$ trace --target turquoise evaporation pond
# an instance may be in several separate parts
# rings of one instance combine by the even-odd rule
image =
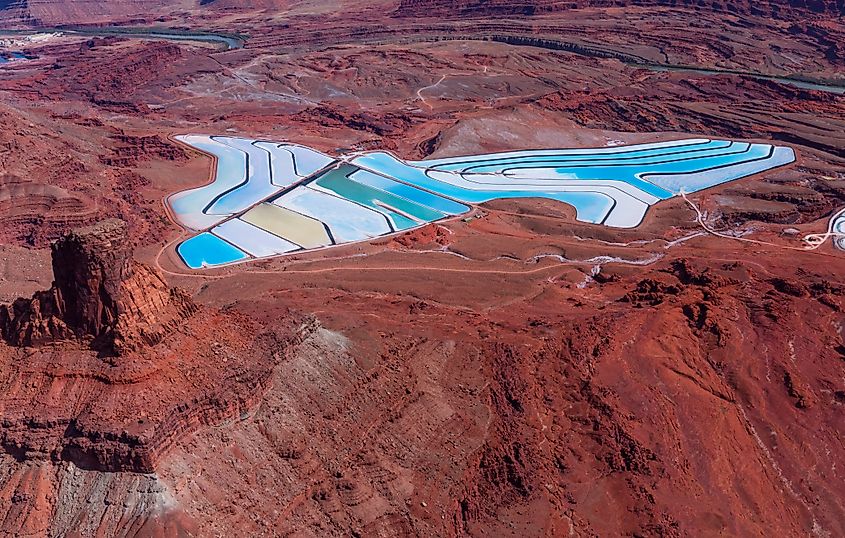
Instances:
[[[385,191],[362,184],[347,177],[350,174],[354,173],[357,169],[351,166],[343,166],[335,170],[330,171],[317,178],[314,183],[318,186],[333,192],[338,195],[387,215],[391,217],[397,230],[402,230],[412,228],[426,222],[430,222],[444,218],[445,214],[441,212],[405,199]],[[375,202],[380,202],[398,210],[417,219],[416,221],[387,209]]]
[[[476,167],[491,167],[487,171],[499,171],[508,167],[510,163],[535,162],[541,163],[552,162],[560,162],[559,166],[570,162],[577,165],[587,162],[591,164],[636,164],[638,160],[665,156],[665,160],[688,156],[693,157],[702,153],[728,149],[735,143],[731,141],[721,140],[712,140],[707,142],[689,143],[636,150],[621,151],[622,146],[618,148],[612,147],[617,151],[605,151],[597,150],[587,153],[582,150],[543,150],[484,155],[483,156],[426,161],[414,161],[408,163],[417,167],[466,172],[475,171]]]
[[[467,206],[400,182],[389,179],[366,170],[361,170],[350,175],[350,179],[368,186],[385,191],[400,197],[434,209],[448,215],[459,215],[467,212],[471,209]]]
[[[176,214],[194,214],[202,212],[208,207],[212,206],[215,199],[221,193],[227,192],[235,188],[246,180],[246,155],[241,151],[218,142],[210,141],[191,140],[190,145],[218,157],[214,181],[210,184],[172,196],[169,201],[172,209]],[[228,213],[213,213],[209,210],[208,214],[219,214],[228,215]]]
[[[200,269],[207,266],[216,266],[243,260],[249,257],[246,253],[227,242],[208,232],[204,232],[185,241],[178,246],[177,252],[187,266],[192,269]]]
[[[604,194],[588,192],[552,192],[509,190],[496,190],[476,191],[452,185],[429,177],[422,169],[410,166],[386,153],[376,152],[354,158],[353,163],[410,184],[466,203],[481,203],[496,199],[509,198],[546,198],[560,201],[575,207],[579,220],[594,223],[601,223],[614,205],[614,200]]]

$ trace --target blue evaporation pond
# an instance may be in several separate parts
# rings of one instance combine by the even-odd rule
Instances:
[[[754,145],[749,153],[757,158],[736,162],[730,162],[717,167],[694,173],[678,174],[643,174],[651,182],[676,193],[683,191],[687,193],[696,192],[703,189],[751,175],[780,166],[791,163],[795,161],[795,153],[790,147],[776,147],[768,145]]]
[[[409,185],[392,180],[365,170],[361,170],[352,174],[350,178],[362,184],[388,192],[449,215],[458,215],[469,211],[470,207],[413,187]]]
[[[177,248],[177,252],[187,266],[193,269],[197,269],[222,265],[247,259],[248,255],[231,244],[206,231],[181,243]]]
[[[561,200],[561,196],[567,197],[572,193],[519,190],[519,186],[515,185],[513,190],[504,189],[490,190],[473,190],[431,178],[421,169],[409,166],[386,153],[370,153],[353,159],[353,163],[410,184],[467,203],[481,203],[496,199],[507,198],[524,198],[528,197],[549,198]]]
[[[563,150],[559,151],[545,150],[514,152],[499,156],[495,155],[474,157],[463,157],[458,160],[431,165],[424,161],[417,161],[409,164],[425,168],[433,168],[438,170],[499,172],[508,168],[510,164],[535,163],[554,163],[550,166],[562,166],[567,164],[578,165],[613,164],[633,164],[646,159],[663,158],[667,160],[730,148],[733,141],[713,140],[705,143],[687,144],[668,146],[652,147],[645,149],[609,152],[598,149],[588,153]]]
[[[540,194],[533,196],[535,197],[551,198],[571,205],[576,208],[577,219],[586,222],[597,224],[603,222],[614,206],[615,202],[611,197],[600,193],[584,192],[568,192],[564,193]],[[516,197],[523,198],[527,198],[532,197],[530,192]]]
[[[579,220],[596,223],[602,222],[614,205],[614,200],[600,193],[586,192],[549,192],[517,190],[494,190],[476,191],[463,188],[431,178],[421,169],[409,166],[386,153],[370,153],[353,159],[354,164],[366,167],[381,173],[454,199],[469,203],[480,203],[503,198],[544,198],[557,200],[575,206]]]
[[[586,159],[576,164],[569,164],[569,159],[556,160],[551,158],[540,160],[523,160],[516,162],[476,165],[465,168],[463,172],[484,173],[505,173],[523,170],[547,170],[563,179],[594,180],[611,179],[625,182],[659,198],[665,199],[673,196],[671,192],[640,178],[653,174],[687,174],[722,166],[727,163],[741,162],[758,157],[749,143],[729,143],[729,147],[723,147],[680,153],[645,156],[630,160]]]
[[[624,181],[656,197],[664,199],[672,197],[674,193],[648,181],[649,175],[674,175],[693,174],[723,167],[768,158],[771,146],[735,142],[731,147],[717,148],[703,153],[686,156],[680,155],[665,161],[663,157],[652,156],[644,162],[633,164],[578,167],[555,167],[553,160],[543,164],[518,166],[497,164],[477,169],[487,172],[521,168],[546,169],[563,179],[576,179],[580,180],[601,179]],[[478,203],[495,198],[528,196],[520,193],[518,185],[514,185],[514,190],[488,191],[481,192],[446,184],[428,177],[424,170],[410,166],[386,153],[370,153],[356,158],[353,163],[465,202]]]
[[[784,149],[792,153],[788,148],[778,148],[765,144],[751,144],[745,153],[700,159],[691,162],[683,163],[674,163],[661,169],[651,168],[640,176],[647,180],[651,176],[674,176],[673,189],[676,194],[682,189],[688,193],[693,192],[755,173],[770,168],[775,164],[784,164],[780,162],[760,165],[759,161],[763,161],[773,156],[776,150]],[[735,166],[742,167],[742,171],[732,174],[726,174],[724,169]],[[654,180],[669,188],[673,187],[667,182]],[[793,155],[786,162],[795,160]]]
[[[612,180],[624,182],[637,188],[659,199],[669,199],[673,194],[669,191],[638,177],[644,168],[640,166],[628,167],[597,167],[586,168],[547,168],[545,179],[551,182],[555,179],[566,180],[580,180],[584,181],[595,180]],[[645,170],[653,170],[646,167]],[[518,178],[513,180],[517,182]]]
[[[423,169],[410,166],[389,154],[381,152],[374,152],[359,156],[352,160],[354,164],[392,178],[451,198],[470,203],[478,203],[505,196],[498,196],[494,193],[473,191],[430,178]]]

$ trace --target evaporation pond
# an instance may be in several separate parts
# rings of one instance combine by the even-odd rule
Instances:
[[[247,254],[226,241],[207,232],[204,232],[180,244],[177,250],[179,255],[188,267],[195,269],[200,269],[207,266],[216,266],[243,260],[249,258]]]

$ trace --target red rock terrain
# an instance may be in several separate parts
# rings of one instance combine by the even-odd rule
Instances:
[[[185,291],[168,287],[159,271],[131,259],[125,222],[110,219],[94,226],[73,231],[53,245],[53,288],[0,307],[0,332],[9,345],[0,350],[4,366],[3,429],[0,440],[4,452],[21,461],[41,460],[71,462],[80,467],[105,471],[151,472],[161,454],[180,436],[206,423],[234,416],[254,402],[266,388],[273,364],[285,349],[284,331],[266,332],[253,323],[197,306]],[[35,397],[42,389],[53,395],[44,399]],[[203,331],[211,336],[205,342],[198,337]]]
[[[48,24],[159,19],[165,25],[246,34],[245,48],[229,51],[199,43],[67,34],[21,45],[36,59],[0,65],[0,526],[8,536],[284,535],[343,536],[839,536],[845,534],[843,416],[845,368],[843,254],[829,245],[805,252],[801,237],[826,230],[830,216],[845,205],[845,97],[752,75],[793,75],[841,84],[842,5],[835,2],[446,2],[216,2],[200,5],[116,4],[88,22],[81,3],[16,4],[2,13],[40,10]],[[712,235],[682,199],[659,203],[636,230],[615,230],[575,222],[570,207],[539,200],[499,201],[476,208],[471,215],[374,242],[199,273],[187,272],[172,250],[184,233],[167,217],[164,196],[209,181],[210,159],[172,142],[171,135],[189,132],[236,134],[297,142],[328,151],[388,148],[406,157],[457,155],[522,148],[589,146],[701,136],[777,141],[797,149],[797,164],[693,196]],[[656,72],[646,63],[711,67],[723,73]]]
[[[52,245],[54,284],[49,291],[36,293],[32,299],[19,301],[0,310],[0,323],[4,337],[12,344],[18,346],[35,346],[76,337],[93,337],[95,346],[107,353],[124,353],[129,350],[156,345],[173,325],[177,325],[197,309],[189,296],[176,289],[168,288],[161,275],[149,267],[132,260],[126,224],[114,219],[72,232]]]
[[[422,16],[426,17],[435,15],[460,16],[526,16],[573,9],[637,6],[690,8],[697,11],[736,14],[758,15],[777,18],[794,16],[798,14],[827,15],[840,16],[845,10],[845,4],[840,0],[812,1],[781,0],[754,2],[729,0],[724,2],[717,1],[681,0],[591,0],[569,1],[541,0],[463,0],[458,2],[442,0],[401,0],[397,12],[403,16]]]

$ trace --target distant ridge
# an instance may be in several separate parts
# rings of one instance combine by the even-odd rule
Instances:
[[[130,20],[134,18],[146,18],[158,13],[164,8],[189,8],[196,5],[196,0],[23,0],[0,0],[0,22],[6,26],[18,25],[23,26],[53,26],[69,24],[95,24]]]
[[[705,12],[760,16],[783,20],[802,18],[840,17],[845,15],[845,0],[566,0],[400,0],[392,15],[396,17],[475,17],[498,16],[524,17],[581,8],[601,8],[635,6],[647,6],[679,8]],[[251,9],[280,9],[278,3],[272,0],[247,0],[232,2],[222,0],[0,0],[0,22],[6,26],[51,26],[69,24],[100,24],[152,18],[172,9],[189,9],[220,4],[224,7]]]
[[[509,16],[532,15],[579,8],[599,7],[650,6],[686,8],[702,11],[752,15],[786,19],[801,15],[838,16],[845,14],[845,0],[666,0],[575,0],[569,1],[537,0],[402,0],[394,15],[401,16],[427,17],[460,16]]]

